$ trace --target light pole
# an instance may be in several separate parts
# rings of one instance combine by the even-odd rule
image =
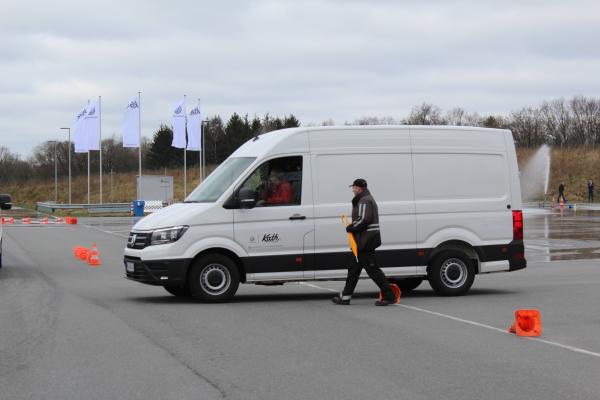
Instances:
[[[55,204],[58,203],[58,199],[57,176],[57,140],[54,140],[50,142],[53,142],[54,144],[54,155],[55,183],[55,197],[54,202]]]
[[[62,130],[68,130],[68,204],[71,204],[71,145],[70,132],[70,128],[68,127],[59,128]]]

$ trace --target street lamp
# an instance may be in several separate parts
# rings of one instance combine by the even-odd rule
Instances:
[[[62,130],[68,130],[68,182],[68,200],[69,206],[72,202],[71,201],[71,145],[70,132],[70,128],[68,127],[59,128]]]
[[[58,203],[58,199],[57,174],[57,140],[52,140],[54,141],[49,141],[54,143],[54,152],[55,180],[55,196],[54,203],[56,204]]]

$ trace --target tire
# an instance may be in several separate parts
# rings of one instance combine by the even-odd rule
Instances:
[[[169,293],[175,296],[180,297],[190,297],[191,295],[190,290],[188,285],[183,285],[185,286],[164,286],[164,289]]]
[[[430,265],[428,269],[428,279],[431,286],[436,293],[445,296],[456,296],[465,294],[471,287],[474,281],[475,273],[474,267],[472,262],[463,252],[453,250],[451,251],[446,251],[437,256]]]
[[[412,278],[391,279],[390,282],[395,284],[400,288],[401,292],[407,292],[411,291],[415,289],[421,284],[424,279],[424,278],[419,277],[415,277],[413,278]]]
[[[215,303],[229,301],[235,294],[239,285],[239,272],[235,263],[229,258],[220,254],[208,254],[197,260],[192,266],[188,280],[191,295],[193,298],[201,301]]]

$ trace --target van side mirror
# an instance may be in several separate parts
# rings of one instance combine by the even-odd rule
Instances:
[[[243,209],[250,209],[254,208],[256,204],[255,195],[254,191],[251,189],[246,187],[242,187],[239,191],[238,196],[240,207]]]

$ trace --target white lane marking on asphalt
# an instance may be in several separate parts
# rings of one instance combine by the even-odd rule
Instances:
[[[300,282],[300,285],[302,285],[314,288],[328,291],[338,293],[340,292],[336,290],[328,288],[321,287],[316,285],[304,282]]]
[[[94,226],[82,224],[82,226],[92,229],[97,230],[101,232],[115,236],[119,236],[118,237],[127,239],[128,237],[128,235],[124,235],[112,232],[113,231],[106,231]]]
[[[506,329],[503,329],[480,323],[473,321],[464,319],[441,313],[403,304],[395,304],[396,307],[401,307],[437,316],[472,325],[484,328],[505,334],[509,334]],[[600,353],[595,352],[572,346],[534,337],[525,337],[523,338],[546,344],[561,348],[578,353],[592,356],[600,358]],[[322,287],[317,285],[301,282],[300,284],[311,287],[332,292],[339,292],[336,290]]]

